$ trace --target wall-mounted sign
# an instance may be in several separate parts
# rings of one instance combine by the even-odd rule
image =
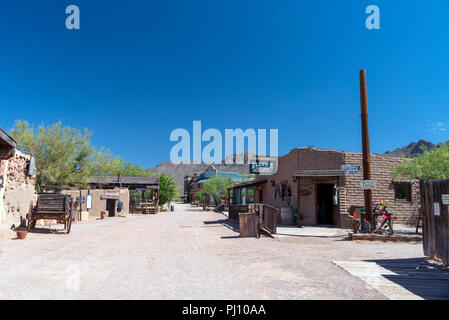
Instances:
[[[120,199],[119,195],[103,195],[102,194],[101,199],[110,200],[118,200]]]
[[[86,196],[86,208],[87,210],[92,209],[92,194],[91,196],[90,194]]]
[[[257,160],[254,162],[250,163],[250,173],[253,174],[261,174],[270,175],[275,173],[274,161],[263,161]]]
[[[440,206],[439,202],[434,202],[434,215],[436,216],[440,216]]]
[[[146,189],[155,189],[159,190],[160,188],[160,186],[156,185],[158,186],[153,186],[149,185],[151,186],[146,186]]]
[[[449,194],[443,194],[442,193],[441,198],[443,205],[449,205]]]
[[[342,165],[340,170],[344,172],[344,174],[356,174],[360,172],[360,166],[352,165]]]
[[[364,180],[360,182],[360,188],[363,190],[375,190],[376,188],[376,181],[372,180]]]
[[[28,170],[28,174],[29,176],[33,176],[35,172],[35,160],[34,156],[31,156]]]
[[[312,188],[310,187],[301,187],[299,192],[301,196],[307,196],[312,194]]]

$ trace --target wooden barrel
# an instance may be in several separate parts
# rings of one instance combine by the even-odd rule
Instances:
[[[281,223],[284,224],[290,225],[294,224],[294,218],[293,211],[292,207],[287,206],[283,206],[282,208],[281,206],[281,212],[280,216],[281,218]]]
[[[258,217],[256,213],[239,213],[239,221],[240,237],[258,237]]]

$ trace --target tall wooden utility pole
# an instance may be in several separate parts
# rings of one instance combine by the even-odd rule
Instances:
[[[363,167],[363,180],[371,180],[370,155],[369,135],[368,124],[368,111],[367,100],[366,77],[366,70],[360,70],[359,74],[360,82],[360,91],[361,113],[362,140]],[[374,219],[372,209],[372,190],[364,190],[365,215],[370,218],[371,229],[373,230]]]

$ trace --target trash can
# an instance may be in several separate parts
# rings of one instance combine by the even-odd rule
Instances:
[[[259,237],[258,226],[258,215],[255,213],[239,213],[239,221],[240,237]]]
[[[175,210],[175,209],[174,205],[171,205],[170,209],[173,213]]]

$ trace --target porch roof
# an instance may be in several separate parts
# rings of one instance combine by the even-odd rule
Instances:
[[[91,177],[89,183],[93,186],[105,186],[114,187],[121,186],[129,188],[129,189],[144,188],[148,186],[159,186],[159,176],[121,176],[119,179],[119,176],[95,176]]]
[[[334,169],[332,170],[296,170],[293,175],[293,176],[298,177],[335,177],[344,176],[344,172],[338,169]]]
[[[235,189],[239,189],[249,187],[257,186],[263,184],[267,182],[267,179],[263,179],[265,180],[253,181],[249,181],[241,183],[232,187],[228,188],[228,190]]]

